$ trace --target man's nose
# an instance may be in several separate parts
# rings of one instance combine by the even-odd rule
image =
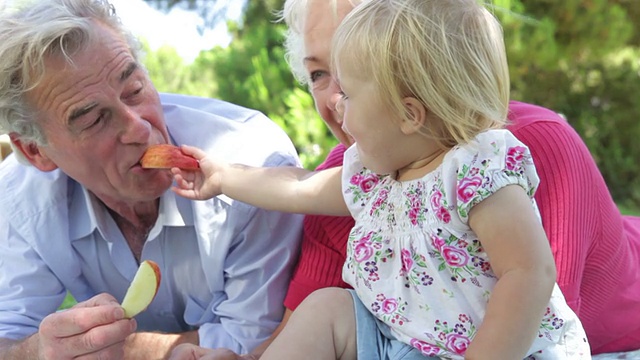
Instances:
[[[133,143],[146,144],[149,139],[151,131],[151,124],[145,119],[140,116],[135,110],[128,106],[122,106],[124,107],[118,112],[122,120],[123,128],[120,138],[122,143],[129,144]]]

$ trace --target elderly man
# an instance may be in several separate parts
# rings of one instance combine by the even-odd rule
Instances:
[[[282,304],[301,232],[301,216],[265,211],[222,197],[196,203],[176,196],[169,190],[173,178],[168,170],[142,169],[139,158],[151,144],[193,144],[229,161],[264,166],[298,165],[297,153],[285,133],[262,114],[217,100],[171,95],[159,95],[137,58],[135,39],[121,26],[109,2],[96,0],[42,0],[26,2],[18,0],[13,7],[5,0],[0,15],[0,133],[9,133],[15,154],[0,163],[0,359],[140,358],[163,359],[176,344],[188,342],[210,348],[227,348],[246,353],[270,335],[280,322],[284,310]],[[119,304],[141,261],[152,259],[160,265],[162,279],[157,296],[146,311],[128,320]],[[68,311],[56,312],[68,291],[80,302]]]

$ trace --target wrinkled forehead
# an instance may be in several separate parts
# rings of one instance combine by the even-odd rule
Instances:
[[[299,10],[306,9],[303,11],[299,11],[298,14],[305,12],[304,13],[304,17],[302,18],[303,28],[307,27],[311,24],[320,21],[328,23],[336,26],[341,23],[345,16],[352,11],[356,4],[360,3],[362,0],[357,1],[345,0],[303,0],[299,1],[294,1],[297,5]]]
[[[87,44],[71,54],[59,53],[52,53],[43,58],[43,71],[40,80],[27,94],[26,99],[29,104],[41,114],[48,114],[46,118],[65,121],[72,117],[73,109],[96,100],[96,97],[111,86],[120,83],[137,69],[137,63],[126,41],[118,34],[108,28],[97,26],[93,37]]]
[[[325,43],[324,45],[329,46],[336,29],[340,24],[348,13],[354,8],[348,0],[329,1],[325,0],[308,0],[306,14],[304,17],[302,32],[306,42],[321,42]]]

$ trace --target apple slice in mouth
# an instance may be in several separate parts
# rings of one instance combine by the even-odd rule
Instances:
[[[140,265],[125,295],[121,305],[125,312],[125,318],[132,318],[147,308],[156,295],[160,285],[161,275],[158,264],[151,260],[145,260]]]
[[[141,158],[140,163],[143,168],[171,168],[175,167],[190,170],[195,170],[199,168],[199,164],[196,159],[183,153],[179,147],[169,144],[161,144],[157,145],[153,145],[149,146]]]

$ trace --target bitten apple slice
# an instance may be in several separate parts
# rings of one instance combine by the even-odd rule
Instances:
[[[183,153],[180,148],[170,144],[161,144],[157,145],[153,145],[148,148],[143,155],[140,161],[142,168],[170,168],[175,167],[190,170],[194,170],[199,168],[199,164],[196,159]]]
[[[160,284],[161,274],[157,263],[151,260],[144,260],[140,265],[125,295],[121,305],[125,311],[125,317],[132,318],[147,308],[156,295]]]

